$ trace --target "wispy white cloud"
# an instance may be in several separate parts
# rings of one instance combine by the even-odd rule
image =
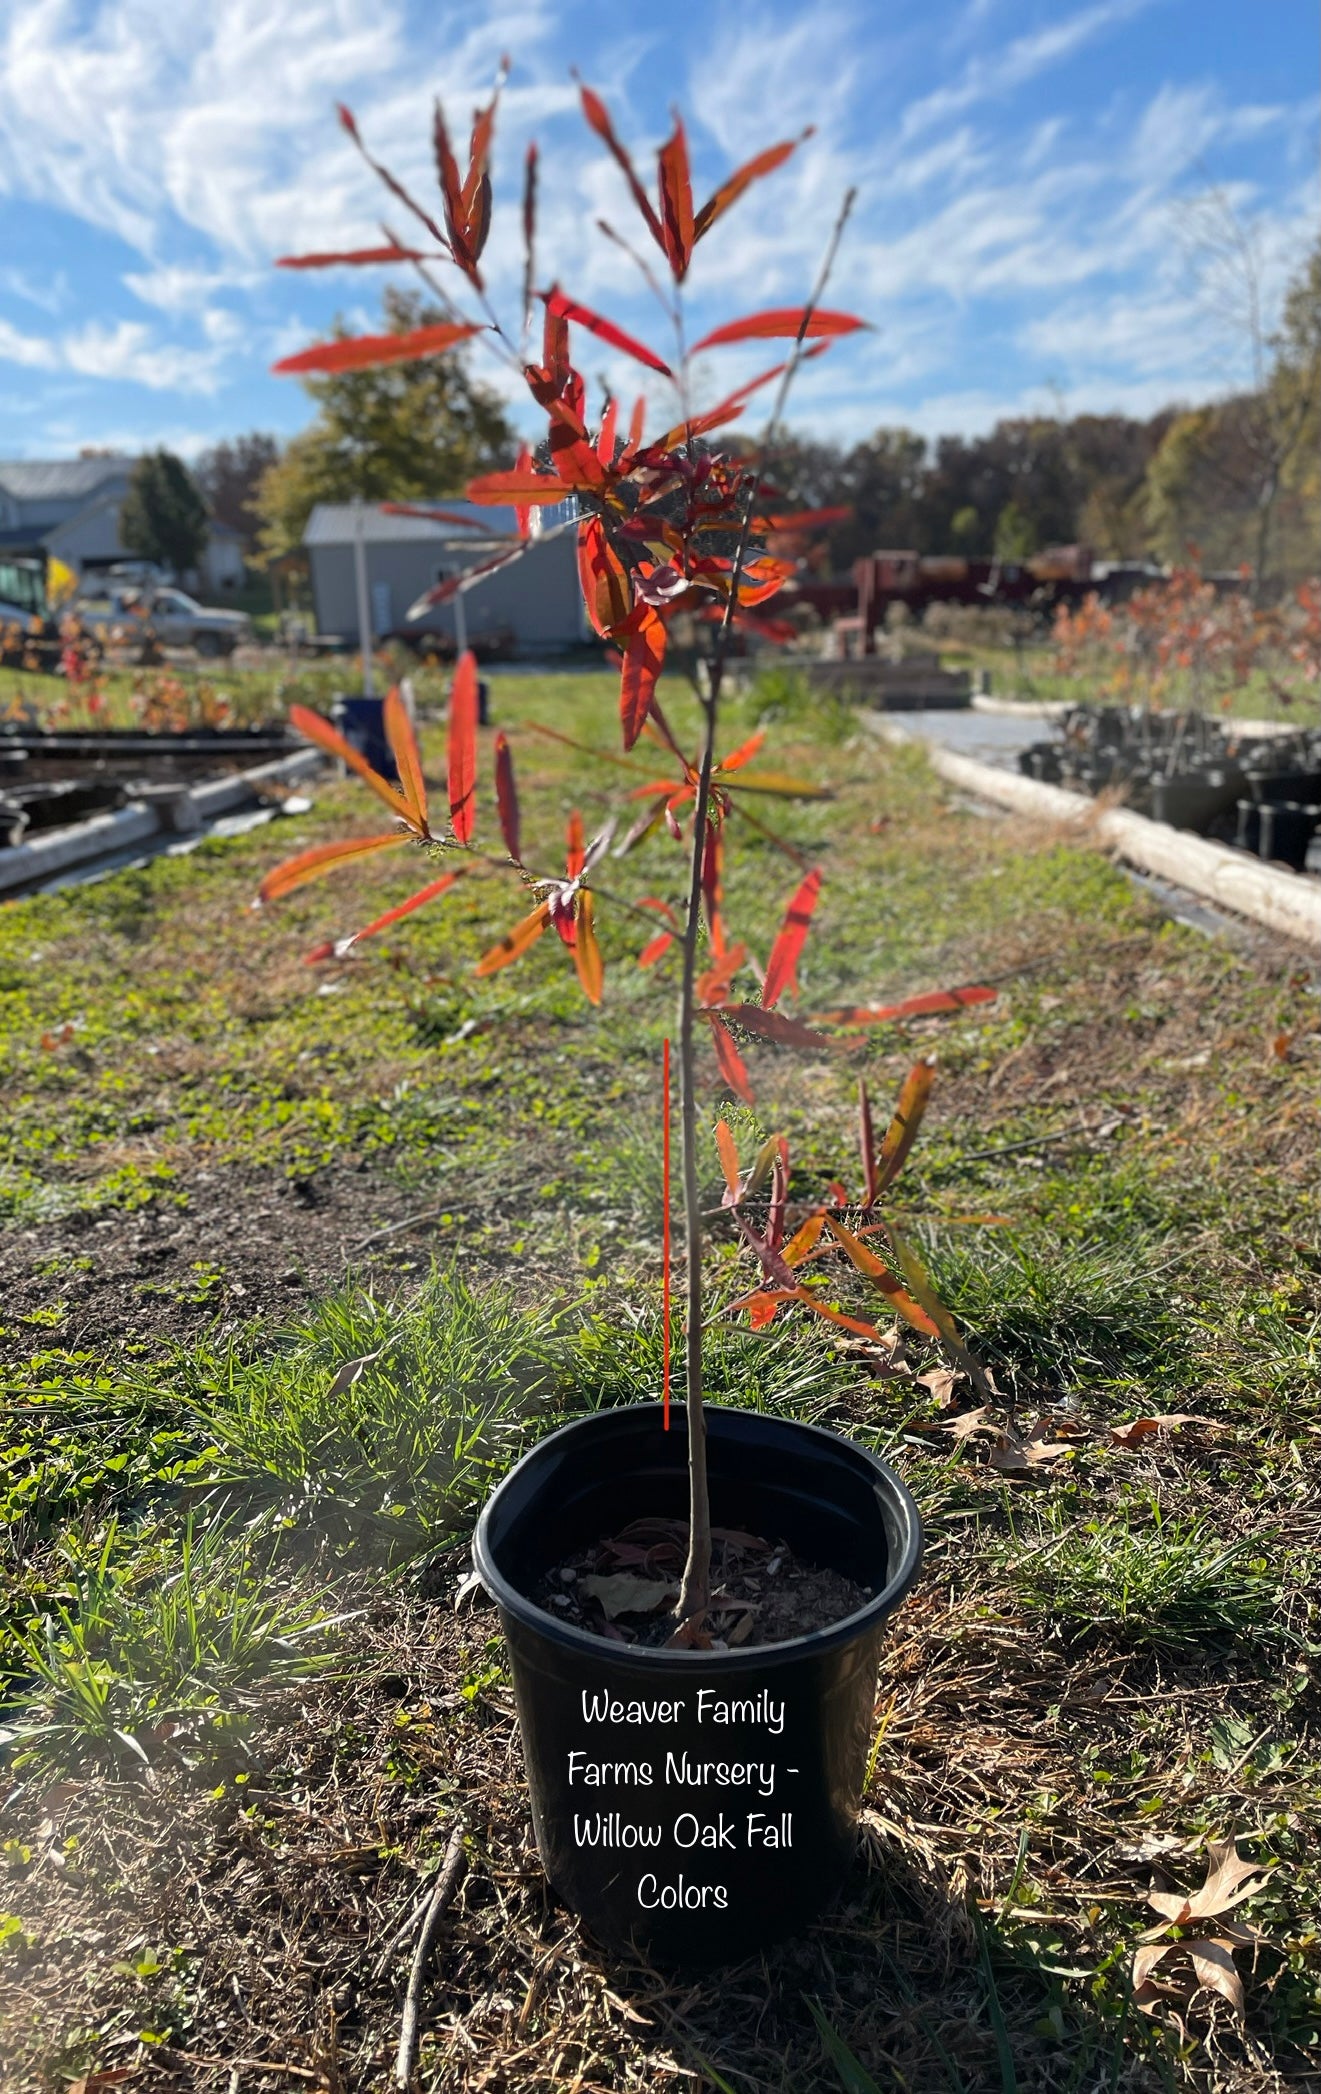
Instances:
[[[607,67],[554,0],[497,0],[488,16],[444,0],[173,0],[29,0],[0,14],[0,212],[45,206],[69,232],[63,286],[17,255],[0,274],[0,359],[51,400],[56,386],[138,387],[158,403],[184,393],[244,417],[238,386],[262,385],[267,364],[324,328],[332,310],[370,325],[378,283],[358,272],[312,281],[273,273],[279,252],[371,240],[382,220],[411,231],[334,123],[333,102],[350,101],[371,144],[425,197],[436,195],[428,147],[429,93],[438,79],[459,131],[507,47],[517,60],[497,130],[497,216],[486,261],[501,311],[515,307],[522,259],[516,200],[522,139],[535,130],[545,151],[537,274],[557,278],[666,351],[666,323],[639,279],[593,229],[602,214],[632,234],[636,222],[622,177],[581,124],[567,62],[576,56],[606,94],[650,181],[672,91],[684,102],[699,191],[754,149],[815,121],[817,134],[771,181],[757,187],[703,244],[690,284],[693,331],[733,309],[799,301],[811,280],[844,188],[860,192],[831,297],[874,318],[879,329],[804,373],[794,418],[857,432],[881,420],[980,415],[1051,378],[1117,400],[1216,382],[1194,321],[1195,287],[1176,266],[1171,200],[1220,177],[1261,243],[1268,297],[1278,298],[1300,193],[1292,158],[1315,126],[1311,111],[1204,76],[1195,46],[1089,100],[1078,79],[1155,7],[1155,0],[1074,0],[1070,11],[1001,0],[931,0],[922,28],[865,0],[825,0],[815,11],[773,0],[755,14],[724,0],[662,22],[632,14],[612,23]],[[632,394],[638,368],[584,339],[583,367]],[[709,359],[698,386],[720,390],[759,367],[754,351]],[[77,265],[80,240],[96,246],[100,273],[90,285]],[[492,383],[519,402],[518,377],[491,366]]]

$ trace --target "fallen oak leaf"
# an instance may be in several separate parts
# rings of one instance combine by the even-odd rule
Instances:
[[[1157,1416],[1141,1417],[1120,1426],[1108,1428],[1107,1436],[1114,1445],[1133,1446],[1145,1438],[1167,1430],[1174,1431],[1190,1424],[1201,1424],[1214,1429],[1214,1421],[1196,1414],[1162,1414]]]
[[[626,1572],[607,1575],[591,1575],[578,1578],[577,1590],[598,1601],[608,1622],[623,1614],[650,1614],[677,1598],[677,1585]]]
[[[1277,1864],[1248,1860],[1238,1854],[1235,1839],[1231,1837],[1224,1841],[1207,1841],[1208,1868],[1205,1882],[1192,1896],[1177,1892],[1151,1891],[1146,1902],[1170,1925],[1183,1926],[1190,1922],[1219,1917],[1254,1895],[1275,1871]]]
[[[1071,1444],[1063,1441],[1035,1440],[1016,1442],[1001,1433],[989,1454],[990,1465],[998,1471],[1009,1475],[1031,1473],[1035,1470],[1050,1464],[1073,1451]]]

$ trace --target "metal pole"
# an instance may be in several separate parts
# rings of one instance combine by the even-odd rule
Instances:
[[[363,502],[354,498],[354,553],[357,607],[358,634],[362,663],[362,694],[366,699],[374,696],[372,670],[372,637],[365,540],[365,514]]]
[[[464,591],[461,586],[455,593],[454,602],[455,609],[454,613],[455,629],[456,655],[460,656],[467,650],[466,611],[464,600]]]

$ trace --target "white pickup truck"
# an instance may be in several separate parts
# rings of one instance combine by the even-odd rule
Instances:
[[[149,627],[160,647],[192,647],[199,656],[224,657],[252,639],[252,623],[245,613],[202,606],[176,586],[128,585],[116,582],[80,595],[68,607],[86,629],[105,642],[121,636],[130,641]]]

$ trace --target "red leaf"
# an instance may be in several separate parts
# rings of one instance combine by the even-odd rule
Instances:
[[[624,666],[621,677],[620,705],[624,748],[631,749],[637,740],[651,707],[656,685],[664,660],[667,635],[663,620],[654,612],[644,607],[637,629],[628,636],[624,650]]]
[[[646,401],[642,396],[635,401],[630,420],[629,432],[624,457],[631,459],[641,447],[645,428]]]
[[[308,253],[303,255],[288,255],[277,258],[275,266],[290,269],[308,269],[335,266],[353,266],[399,262],[423,262],[444,259],[443,255],[407,249],[398,245],[392,245],[346,251]]]
[[[643,968],[654,964],[675,941],[675,931],[664,931],[651,941],[639,956],[638,965]],[[677,931],[678,919],[673,909],[662,900],[652,897],[643,897],[639,903],[639,907],[651,910],[663,916]]]
[[[477,665],[475,657],[470,649],[460,658],[455,670],[451,689],[448,744],[448,783],[450,810],[454,836],[459,843],[467,844],[472,836],[475,816],[476,748],[479,703]]]
[[[697,215],[694,225],[694,240],[700,240],[711,227],[739,198],[752,183],[776,170],[792,155],[798,144],[814,133],[810,125],[797,139],[780,143],[761,152],[738,169],[715,191]]]
[[[850,520],[853,514],[852,508],[848,505],[802,510],[785,514],[774,514],[765,519],[771,529],[777,531],[796,531],[819,528]]]
[[[607,402],[596,446],[598,458],[607,466],[613,463],[617,438],[618,402],[613,396]]]
[[[432,356],[450,348],[483,330],[473,324],[441,323],[404,332],[349,337],[314,346],[277,362],[271,367],[275,374],[329,373],[373,367]]]
[[[659,152],[658,161],[662,227],[666,252],[676,281],[682,281],[690,264],[695,235],[692,191],[687,144],[682,122],[676,115],[674,133]]]
[[[497,806],[501,830],[509,856],[517,863],[521,863],[520,832],[520,811],[515,781],[512,755],[505,734],[501,732],[496,735],[495,752]]]
[[[725,1006],[722,1016],[751,1032],[781,1044],[828,1051],[838,1045],[830,1036],[759,1005],[741,1004]]]
[[[664,236],[654,209],[635,171],[629,155],[616,136],[604,104],[594,91],[584,85],[579,88],[585,117],[591,127],[602,139],[625,175],[638,208],[659,247],[665,248]]]
[[[862,329],[867,324],[852,315],[820,309],[808,313],[804,307],[767,310],[719,327],[693,345],[691,353],[695,354],[711,347],[754,339],[774,338],[805,339],[834,338]]]
[[[675,941],[672,933],[662,932],[650,941],[638,956],[638,967],[645,968],[656,963]]]
[[[521,462],[516,468],[480,476],[468,483],[465,492],[468,499],[480,505],[503,505],[509,503],[532,505],[559,503],[574,491],[570,483],[555,476],[538,472]]]
[[[456,528],[474,533],[480,532],[484,538],[492,535],[488,526],[482,525],[479,521],[440,507],[400,502],[384,502],[379,505],[382,514],[409,517],[430,521],[447,523]]]
[[[722,916],[723,886],[723,843],[720,828],[709,820],[705,839],[701,875],[701,886],[713,951],[718,955],[724,951],[724,938]],[[685,795],[693,788],[685,788]],[[674,807],[673,797],[669,805]]]
[[[378,773],[361,753],[344,739],[323,717],[296,703],[290,707],[289,720],[294,729],[356,772],[397,819],[410,823],[409,811],[400,792]]]
[[[923,993],[890,1005],[855,1006],[814,1014],[814,1022],[821,1024],[869,1024],[914,1017],[945,1014],[969,1006],[983,1004],[996,999],[998,991],[987,987],[968,987]]]
[[[704,1013],[711,1026],[716,1054],[722,1076],[731,1090],[751,1107],[755,1102],[747,1069],[731,1036],[719,1017],[712,1013]]]
[[[379,917],[363,929],[353,934],[346,944],[350,948],[365,938],[372,936],[410,914],[449,889],[463,876],[466,868],[460,867],[443,875]]]
[[[578,565],[580,586],[588,617],[595,631],[603,637],[609,636],[629,616],[630,607],[628,578],[624,566],[610,545],[601,518],[591,515],[580,523],[578,533]]]
[[[566,873],[570,880],[574,879],[582,872],[586,857],[584,828],[580,812],[575,808],[571,812],[567,826]]]
[[[645,366],[667,377],[672,375],[670,368],[655,353],[607,319],[564,296],[556,286],[543,295],[549,310],[557,317],[582,326],[612,346],[628,354]]]
[[[575,965],[583,991],[590,1003],[600,1005],[603,992],[604,966],[593,925],[594,899],[589,890],[578,893],[574,953]]]
[[[770,954],[763,989],[763,1008],[771,1009],[787,986],[796,985],[796,964],[803,947],[822,883],[821,870],[813,868],[805,877],[787,909],[783,923]]]
[[[408,842],[408,837],[399,831],[388,834],[343,840],[315,846],[284,862],[265,877],[258,891],[259,900],[265,904],[275,900],[311,880],[336,869],[340,865],[387,848]]]

